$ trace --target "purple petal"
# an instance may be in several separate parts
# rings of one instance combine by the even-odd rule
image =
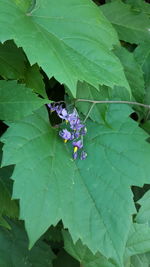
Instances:
[[[71,138],[71,134],[67,129],[63,129],[63,130],[59,132],[59,134],[62,138],[66,140],[70,140]]]
[[[82,135],[86,135],[87,131],[87,128],[85,127],[82,129],[81,130],[80,134]]]
[[[73,154],[73,159],[76,160],[77,159],[78,153],[76,152],[74,153]]]
[[[47,104],[48,107],[50,108],[51,112],[55,111],[55,106],[51,104]]]

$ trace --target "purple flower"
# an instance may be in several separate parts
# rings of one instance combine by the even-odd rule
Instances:
[[[87,155],[88,154],[84,151],[82,151],[80,157],[81,161],[82,160],[86,159]]]
[[[75,108],[71,114],[69,114],[69,119],[68,117],[69,122],[75,121],[78,117],[78,114]]]
[[[64,107],[61,111],[61,112],[58,113],[59,117],[68,121],[69,115],[66,109]]]
[[[63,110],[62,105],[56,105],[55,110],[58,116],[60,117],[60,115],[62,111]]]
[[[71,133],[66,129],[64,129],[60,131],[59,134],[64,140],[65,144],[68,140],[71,140]]]
[[[70,121],[70,126],[71,124],[70,128],[74,130],[81,131],[79,130],[85,126],[85,125],[81,123],[80,119],[78,117],[76,120]]]
[[[78,151],[77,150],[82,148],[83,147],[83,143],[82,140],[77,140],[79,141],[75,141],[72,143],[74,147],[74,152]]]

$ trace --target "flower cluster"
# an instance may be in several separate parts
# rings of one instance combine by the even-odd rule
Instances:
[[[73,151],[73,159],[77,159],[79,152],[80,149],[83,149],[83,136],[86,134],[87,130],[84,123],[81,121],[75,108],[72,113],[69,113],[66,108],[63,108],[63,106],[56,103],[57,104],[48,104],[49,109],[50,107],[51,112],[54,111],[56,112],[59,117],[63,120],[65,120],[67,126],[69,127],[62,129],[59,133],[60,137],[63,138],[65,143],[68,141],[72,141]],[[82,150],[80,154],[80,159],[83,160],[87,157],[87,153],[86,152]]]

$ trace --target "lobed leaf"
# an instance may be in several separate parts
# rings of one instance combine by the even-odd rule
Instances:
[[[0,0],[0,24],[5,26],[0,28],[0,33],[1,41],[3,42],[9,39],[13,39],[17,45],[23,48],[31,64],[38,63],[51,79],[53,75],[61,83],[67,84],[73,96],[76,96],[76,85],[78,80],[85,81],[98,88],[98,84],[104,84],[112,87],[116,85],[124,86],[130,91],[129,85],[124,75],[123,69],[117,57],[111,51],[114,44],[118,44],[118,39],[116,33],[111,25],[95,5],[89,0],[69,0],[63,0],[58,2],[53,0],[40,0],[36,1],[36,5],[32,11],[27,13],[20,8],[20,0],[18,5],[16,1],[8,0]]]
[[[87,125],[88,133],[84,141],[85,147],[89,157],[84,161],[73,161],[70,147],[64,145],[57,135],[57,130],[51,128],[44,107],[29,117],[25,117],[22,121],[12,124],[2,138],[4,144],[4,150],[3,165],[16,164],[13,175],[14,183],[13,197],[20,200],[21,214],[20,212],[21,219],[25,220],[26,227],[30,240],[30,247],[34,244],[37,239],[47,230],[50,225],[56,225],[61,218],[64,224],[69,230],[75,243],[79,238],[86,244],[92,252],[100,251],[105,257],[113,259],[120,266],[122,266],[125,247],[132,221],[132,215],[135,211],[130,185],[136,185],[141,186],[145,183],[149,183],[149,178],[150,168],[149,164],[150,150],[149,144],[145,142],[147,135],[129,116],[131,109],[124,105],[110,105],[107,115],[108,125],[103,125],[89,121]]]

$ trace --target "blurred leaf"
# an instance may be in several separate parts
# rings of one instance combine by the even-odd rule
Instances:
[[[25,78],[24,77],[25,71],[25,64],[26,58],[21,48],[19,48],[15,45],[13,41],[8,41],[3,44],[0,43],[0,75],[5,79],[16,79],[16,80]]]
[[[145,14],[141,12],[141,13],[138,12],[133,10],[130,5],[126,4],[119,0],[117,0],[110,3],[103,5],[100,7],[105,16],[108,18],[115,28],[119,36],[119,39],[130,43],[134,43],[138,44],[144,41],[148,41],[150,38],[150,22],[149,17]]]
[[[150,265],[149,266],[150,262],[150,253],[146,253],[144,254],[136,255],[131,257],[131,265],[129,266],[134,267],[149,267]]]
[[[134,54],[130,52],[126,49],[122,47],[115,49],[115,54],[117,55],[121,62],[124,68],[125,74],[128,81],[134,98],[139,102],[143,102],[145,93],[145,87],[143,73],[141,66],[138,64],[133,55]]]
[[[10,231],[0,227],[0,266],[7,267],[13,266],[14,267],[31,267],[29,266],[38,267],[52,267],[52,260],[55,258],[49,246],[44,243],[45,242],[40,241],[30,250],[28,250],[28,242],[26,234],[20,223],[16,223],[9,221],[12,230]]]
[[[150,120],[147,121],[140,126],[143,128],[149,135],[150,133]]]
[[[149,42],[145,42],[141,44],[135,49],[134,54],[136,59],[141,66],[144,73],[145,85],[146,88],[145,103],[149,104],[150,102],[150,40]]]
[[[5,219],[3,216],[7,215],[5,216],[12,218],[18,218],[19,214],[19,210],[17,202],[15,200],[11,200],[12,190],[12,180],[11,182],[10,177],[12,174],[13,170],[13,166],[8,166],[6,167],[0,168],[0,225],[4,226],[5,227],[10,228],[9,224]],[[0,143],[0,164],[1,166],[2,148],[2,143]]]
[[[55,242],[59,242],[63,241],[62,232],[61,234],[62,227],[63,227],[61,223],[59,223],[54,227],[55,226],[51,226],[45,234],[44,237],[46,240]]]
[[[47,95],[45,91],[45,85],[43,81],[43,77],[40,72],[40,70],[37,64],[32,65],[34,66],[28,66],[26,70],[25,81],[26,85],[28,88],[32,88],[34,91],[35,92],[44,97],[45,98],[47,98]]]
[[[116,266],[112,264],[102,255],[103,254],[97,253],[94,255],[88,248],[88,247],[82,244],[81,240],[78,240],[75,245],[70,235],[67,231],[63,231],[64,243],[65,250],[76,259],[85,267],[101,267],[99,266],[106,267],[112,267]]]
[[[145,13],[149,15],[150,15],[150,4],[148,3],[144,0],[135,0],[137,1],[133,0],[126,0],[126,4],[127,3],[131,5],[133,10],[139,12]]]
[[[57,254],[57,258],[56,258],[53,263],[53,267],[62,267],[62,262],[63,264],[63,266],[66,267],[80,267],[80,266],[79,262],[78,262],[67,253],[63,250],[62,250]]]

